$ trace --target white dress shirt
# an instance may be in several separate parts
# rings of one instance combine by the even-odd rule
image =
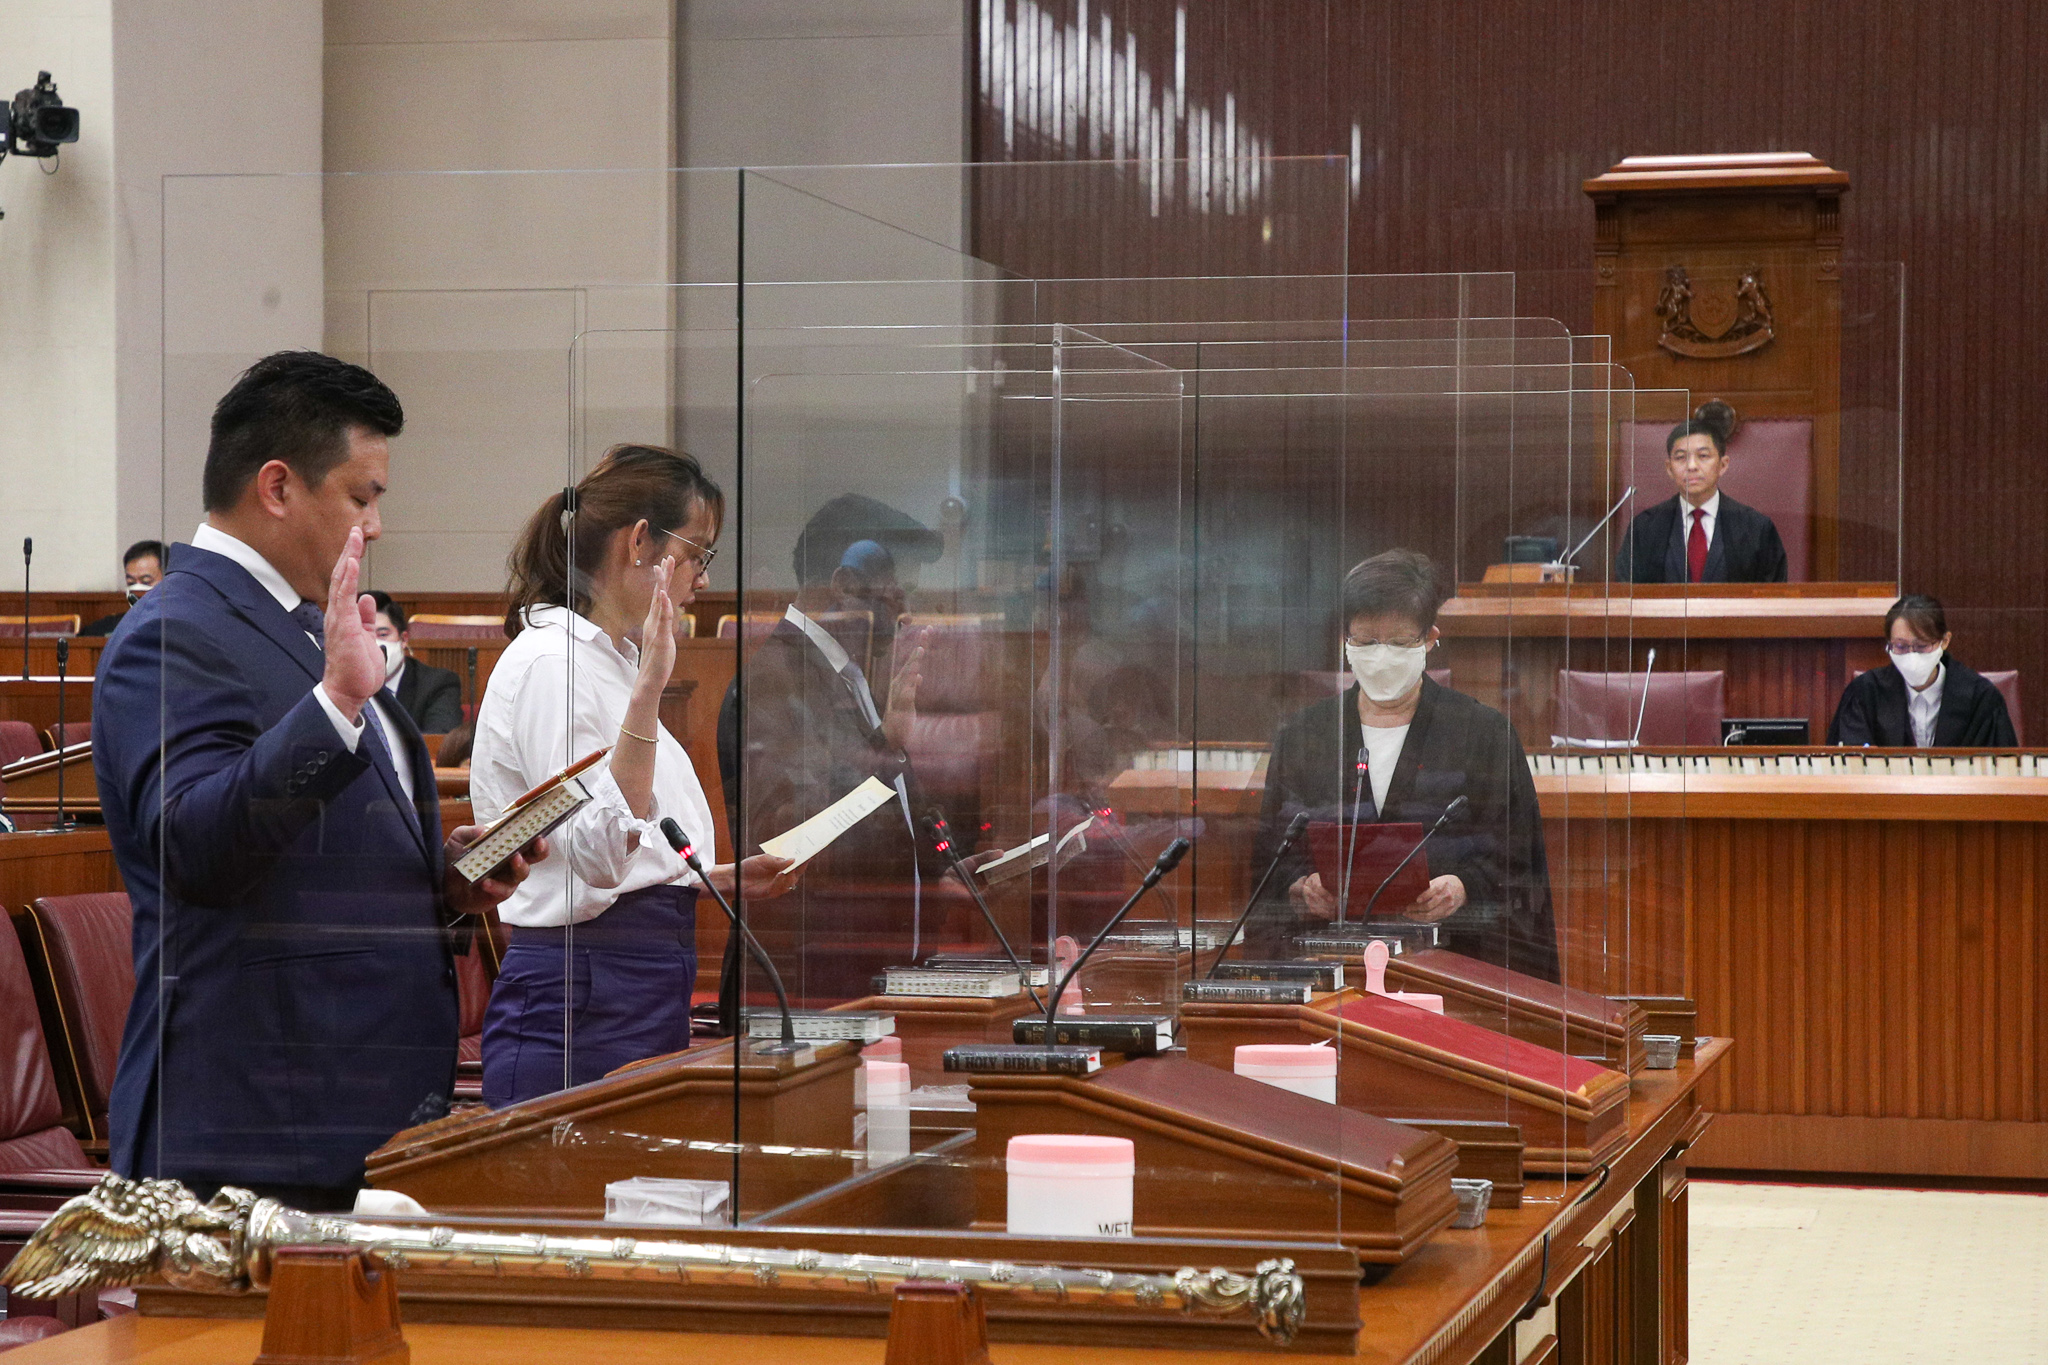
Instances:
[[[196,548],[215,553],[240,565],[290,614],[305,600],[261,554],[235,537],[205,522],[193,534],[191,544]],[[380,697],[374,699],[400,786],[409,801],[415,799],[414,777],[409,754],[392,709],[395,704]],[[352,722],[328,695],[323,684],[315,684],[314,693],[350,754],[357,751],[365,726],[360,717]],[[324,642],[307,632],[307,638],[324,651]]]
[[[409,664],[409,660],[401,658],[398,669],[388,676],[384,685],[384,691],[396,698],[406,669]]]
[[[598,625],[564,607],[546,606],[529,611],[526,626],[506,649],[491,674],[477,717],[470,776],[472,802],[479,822],[493,821],[517,798],[579,758],[617,742],[639,667],[639,649],[629,641],[621,650]],[[714,826],[703,790],[684,747],[657,722],[652,814],[645,822],[634,815],[605,761],[581,776],[594,798],[550,837],[551,852],[498,911],[505,923],[526,928],[554,927],[591,920],[626,892],[673,883],[694,883],[695,879],[658,830],[661,818],[675,818],[708,867],[714,858]]]
[[[1363,726],[1364,740],[1368,755],[1368,780],[1375,808],[1382,820],[1386,818],[1386,796],[1413,723],[1396,727]]]
[[[1680,500],[1683,515],[1681,534],[1689,543],[1695,512],[1705,513],[1699,522],[1705,534],[1707,544],[1711,549],[1718,520],[1718,512],[1721,496],[1717,488],[1705,503],[1696,508],[1682,496]]]
[[[1916,747],[1932,747],[1934,743],[1934,731],[1940,708],[1945,682],[1946,665],[1938,665],[1932,680],[1925,689],[1916,691],[1908,684],[1908,713],[1913,742]]]

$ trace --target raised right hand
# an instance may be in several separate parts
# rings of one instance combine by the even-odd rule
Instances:
[[[643,624],[639,644],[639,669],[635,686],[636,693],[651,695],[656,701],[672,675],[676,658],[676,609],[670,594],[670,587],[675,568],[675,559],[665,555],[656,567],[656,582]]]
[[[348,539],[331,575],[324,624],[325,669],[321,685],[335,705],[352,720],[359,719],[361,708],[382,688],[386,677],[384,657],[375,634],[375,605],[372,597],[358,592],[365,541],[361,528],[351,528]]]

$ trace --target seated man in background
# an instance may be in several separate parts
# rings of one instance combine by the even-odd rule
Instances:
[[[2003,697],[1994,684],[1947,653],[1952,638],[1941,602],[1930,596],[1914,594],[1901,597],[1886,614],[1886,648],[1892,666],[1865,671],[1847,684],[1827,733],[1828,744],[1886,747],[2017,747],[2018,740]]]
[[[369,593],[376,605],[376,635],[385,652],[387,673],[385,688],[424,734],[447,734],[462,723],[462,685],[458,674],[422,662],[409,656],[408,614],[386,592],[376,591]]]
[[[131,545],[123,556],[123,563],[128,606],[132,607],[162,578],[165,553],[162,543],[155,540],[143,540]],[[105,636],[110,634],[125,616],[124,610],[99,618],[86,625],[79,633],[84,636]]]
[[[1719,485],[1729,465],[1727,447],[1737,426],[1737,415],[1730,405],[1715,399],[1700,406],[1692,419],[1675,424],[1667,435],[1667,472],[1679,492],[1636,516],[1624,536],[1612,575],[1616,580],[1643,583],[1736,583],[1785,582],[1788,577],[1788,558],[1776,526],[1767,515],[1724,494]]]

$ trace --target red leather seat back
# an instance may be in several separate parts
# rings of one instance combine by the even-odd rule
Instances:
[[[1720,722],[1725,714],[1725,676],[1721,671],[1661,672],[1649,675],[1647,698],[1645,702],[1645,674],[1560,670],[1557,678],[1555,736],[1570,741],[1624,741],[1635,735],[1639,708],[1641,712],[1640,742],[1646,746],[1719,746]]]
[[[2019,744],[2025,744],[2021,708],[2020,676],[2018,670],[1985,671],[1982,676],[1998,689],[2004,700]]]
[[[11,720],[0,720],[0,766],[41,753],[44,749],[41,737],[34,726],[27,722]]]
[[[117,892],[39,898],[28,911],[28,927],[40,940],[55,998],[56,1021],[45,1018],[45,1032],[61,1031],[62,1036],[48,1039],[52,1063],[76,1089],[77,1101],[90,1136],[104,1141],[107,1136],[105,1117],[125,1022],[133,992],[132,912],[128,895]]]
[[[54,1167],[83,1168],[89,1164],[75,1137],[60,1126],[62,1107],[45,1045],[30,978],[17,934],[0,932],[0,1171]]]

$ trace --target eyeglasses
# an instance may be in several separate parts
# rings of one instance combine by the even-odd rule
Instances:
[[[664,532],[663,534],[680,541],[695,552],[690,558],[694,559],[698,566],[700,572],[707,572],[716,556],[715,549],[704,547],[674,532]]]
[[[1346,636],[1346,642],[1349,646],[1357,648],[1370,648],[1380,644],[1402,649],[1411,649],[1423,646],[1426,642],[1426,637],[1420,635],[1412,638],[1379,640],[1366,639],[1362,640]]]
[[[1907,642],[1888,640],[1885,645],[1887,652],[1894,655],[1913,654],[1924,654],[1938,651],[1940,647],[1939,642],[1923,642],[1919,641]]]

